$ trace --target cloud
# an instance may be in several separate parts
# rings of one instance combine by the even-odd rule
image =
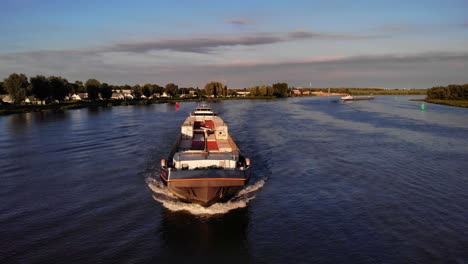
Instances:
[[[423,53],[406,55],[392,54],[376,55],[368,56],[370,55],[352,56],[326,56],[296,60],[274,61],[234,61],[216,64],[212,66],[227,67],[257,67],[264,66],[273,67],[296,66],[317,65],[321,64],[326,65],[361,65],[365,64],[372,65],[399,64],[422,63],[429,63],[445,61],[449,61],[468,62],[468,53],[446,52],[429,52]]]
[[[251,19],[241,18],[233,18],[231,19],[227,19],[223,20],[228,24],[241,25],[253,24],[253,21]]]
[[[344,56],[322,56],[320,57],[308,58],[300,60],[275,61],[271,61],[249,60],[238,60],[214,64],[210,64],[211,66],[228,67],[241,67],[262,66],[290,65],[299,64],[297,65],[303,64],[307,64],[325,62],[336,61],[340,61],[348,58]]]
[[[228,80],[234,87],[254,85],[258,82],[267,83],[286,81],[296,85],[316,80],[318,85],[332,85],[338,83],[342,85],[362,85],[399,86],[406,83],[412,83],[420,87],[426,87],[436,82],[467,82],[466,75],[468,60],[468,52],[437,52],[410,54],[392,54],[349,56],[323,56],[298,59],[288,59],[287,55],[295,52],[283,52],[285,48],[293,48],[300,45],[296,42],[304,41],[307,45],[313,42],[323,42],[327,44],[334,41],[362,41],[368,44],[369,40],[388,37],[389,32],[383,35],[371,35],[303,30],[296,30],[287,32],[265,32],[228,35],[202,35],[187,37],[169,37],[109,43],[98,47],[76,49],[46,50],[0,54],[0,77],[5,77],[13,72],[25,72],[29,77],[37,74],[52,75],[60,75],[71,80],[95,78],[111,83],[133,83],[152,82],[160,84],[176,82],[182,85],[202,85],[212,79],[220,78]],[[253,51],[246,49],[235,49],[239,46],[254,47]],[[262,45],[269,45],[268,52],[262,53]],[[277,51],[280,56],[271,56],[271,51]],[[399,28],[389,28],[388,31],[397,31]],[[237,58],[231,61],[223,58]],[[399,74],[407,78],[398,78]],[[289,42],[295,42],[290,45],[285,45]]]
[[[310,58],[297,60],[273,61],[236,61],[197,67],[196,71],[209,72],[214,76],[221,75],[236,87],[251,86],[264,83],[285,82],[295,86],[308,86],[311,81],[315,87],[334,86],[378,87],[399,88],[407,87],[422,88],[453,83],[467,83],[466,71],[468,66],[468,52],[428,52],[422,53],[402,55],[398,54],[370,55],[352,56],[330,56]],[[179,69],[179,73],[186,71],[193,71],[188,69]]]
[[[348,34],[342,34],[323,32],[317,32],[309,31],[297,30],[288,33],[288,37],[292,40],[297,39],[305,39],[328,40],[355,40],[372,39],[381,38],[384,36],[374,35],[370,35]]]
[[[359,56],[351,57],[343,61],[345,63],[357,63],[361,64],[366,63],[379,63],[383,64],[390,63],[398,63],[402,64],[417,63],[433,63],[443,61],[468,61],[468,52],[424,52],[426,53],[411,54],[407,55],[391,54],[368,56]]]
[[[249,46],[269,44],[285,41],[282,37],[266,33],[258,33],[258,34],[231,36],[211,36],[203,37],[181,38],[172,38],[153,40],[147,40],[131,42],[119,43],[113,45],[107,48],[108,51],[119,52],[133,52],[137,53],[146,52],[153,50],[169,50],[183,52],[208,53],[214,48],[230,46]]]
[[[105,48],[107,51],[116,52],[127,52],[142,53],[154,50],[168,50],[181,52],[210,53],[213,49],[221,47],[240,46],[250,46],[270,44],[295,40],[313,39],[316,40],[357,40],[379,38],[383,36],[375,36],[359,35],[345,34],[323,33],[307,31],[295,31],[286,33],[259,33],[244,35],[227,35],[207,36],[201,37],[197,36],[188,38],[170,38],[151,40],[142,40],[138,41],[117,43]]]
[[[468,52],[433,52],[401,55],[396,54],[349,56],[326,56],[307,58],[299,60],[268,61],[254,60],[244,61],[240,60],[216,64],[206,62],[193,65],[182,64],[178,65],[161,63],[160,58],[153,54],[139,54],[111,53],[98,55],[80,50],[69,52],[59,51],[40,51],[6,56],[0,55],[0,77],[4,78],[13,72],[21,72],[29,76],[33,76],[37,74],[62,76],[71,81],[78,80],[85,81],[90,78],[96,78],[101,81],[113,84],[130,84],[151,82],[163,85],[170,82],[175,82],[182,86],[201,86],[212,80],[226,79],[229,87],[240,88],[261,84],[269,84],[277,82],[285,82],[295,86],[307,86],[311,81],[315,87],[334,86],[413,87],[429,87],[454,83],[467,83],[466,71],[468,70]]]
[[[309,38],[320,37],[321,35],[317,33],[305,31],[303,31],[299,30],[301,31],[297,31],[289,32],[288,34],[289,38],[294,39],[304,39]]]
[[[186,52],[203,55],[213,52],[222,47],[253,46],[281,43],[300,40],[354,40],[372,38],[377,36],[350,35],[326,33],[320,33],[302,30],[282,33],[258,33],[235,35],[226,35],[196,36],[184,38],[163,38],[151,40],[142,40],[112,43],[98,47],[75,49],[53,50],[37,50],[22,52],[0,54],[1,58],[15,62],[24,61],[33,62],[39,60],[49,62],[53,64],[57,61],[56,58],[60,58],[65,61],[81,61],[85,62],[90,59],[97,60],[105,54],[111,53],[134,54],[144,54],[148,55],[150,51],[158,51],[158,54],[165,54],[172,52]]]

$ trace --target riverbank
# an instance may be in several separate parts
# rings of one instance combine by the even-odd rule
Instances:
[[[20,105],[8,104],[4,104],[0,105],[0,116],[13,114],[33,112],[63,112],[67,110],[77,109],[89,107],[110,107],[117,106],[140,105],[144,105],[168,103],[182,102],[203,101],[210,101],[214,102],[226,100],[267,99],[274,99],[277,97],[267,96],[261,97],[235,97],[213,98],[190,98],[164,99],[150,100],[144,99],[122,100],[113,100],[91,101],[70,101],[45,105],[27,104]]]
[[[427,89],[394,89],[372,88],[309,88],[310,93],[319,96],[327,96],[328,94],[337,96],[340,95],[399,95],[427,95]]]
[[[435,104],[446,105],[450,106],[459,107],[468,108],[468,100],[451,100],[433,99],[410,99],[410,101],[414,101],[431,103]]]
[[[55,112],[63,112],[67,110],[84,108],[89,107],[107,107],[133,105],[143,105],[180,102],[203,101],[210,101],[215,102],[231,100],[251,100],[278,99],[274,96],[242,96],[238,97],[201,98],[172,98],[146,99],[116,100],[112,99],[110,100],[88,101],[69,101],[44,105],[28,104],[15,105],[13,104],[0,104],[0,116],[19,113],[38,112],[48,111]],[[436,103],[454,106],[464,107],[468,107],[468,101],[446,100],[438,100],[432,99],[426,101],[430,103]],[[299,96],[301,97],[314,96],[323,96],[327,95],[334,96],[341,96],[345,93],[333,93],[315,92],[311,94]],[[381,93],[377,92],[373,95],[409,95],[407,94],[400,94],[401,90],[389,90],[393,92],[385,91]],[[358,95],[362,93],[354,91],[349,94]],[[293,95],[293,97],[297,97],[297,95]],[[426,99],[420,99],[424,101]]]

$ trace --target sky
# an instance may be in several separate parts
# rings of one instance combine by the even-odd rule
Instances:
[[[92,78],[111,84],[138,84],[153,83],[161,85],[173,82],[182,87],[202,87],[210,81],[220,81],[232,89],[284,82],[296,87],[354,87],[427,88],[440,85],[468,83],[468,1],[464,0],[346,1],[331,0],[327,1],[257,1],[239,0],[235,1],[183,0],[175,1],[136,0],[130,1],[60,0],[0,0],[0,79],[6,78],[13,72],[29,75],[62,76],[72,83],[76,80],[85,81]]]

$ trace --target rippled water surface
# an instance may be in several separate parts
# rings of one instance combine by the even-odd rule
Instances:
[[[230,202],[206,208],[179,202],[157,180],[159,160],[166,157],[179,132],[181,124],[196,103],[181,103],[178,111],[171,105],[134,106],[73,110],[62,113],[32,113],[0,117],[0,263],[196,263],[200,262],[217,263],[468,263],[468,109],[426,104],[426,111],[420,111],[420,103],[408,101],[408,97],[381,96],[372,101],[338,103],[328,98],[294,98],[279,100],[226,101],[211,104],[229,126],[230,132],[246,156],[250,157],[254,166],[253,176],[249,186]]]

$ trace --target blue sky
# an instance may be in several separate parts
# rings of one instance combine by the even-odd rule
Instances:
[[[344,86],[404,88],[422,88],[453,83],[468,83],[468,1],[229,1],[95,1],[1,0],[0,5],[0,79],[16,71],[29,75],[60,75],[71,81],[94,78],[113,84],[156,83],[162,85],[172,81],[182,86],[202,86],[212,80],[225,82],[229,87],[238,88],[284,81],[299,87],[333,87]]]

